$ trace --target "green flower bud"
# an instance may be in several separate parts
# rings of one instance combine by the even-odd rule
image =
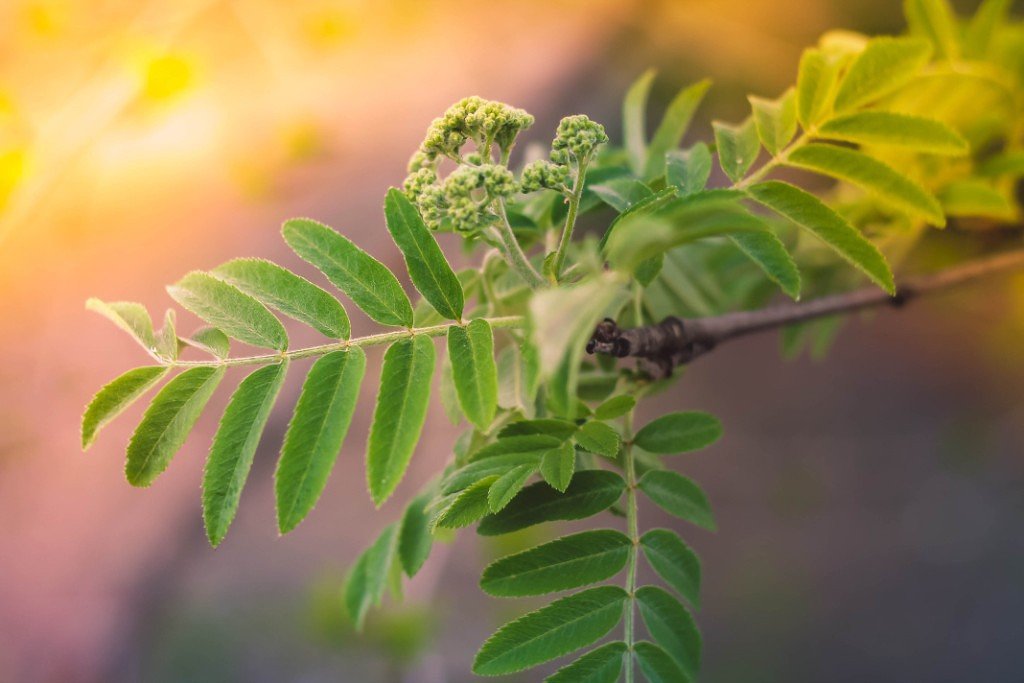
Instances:
[[[533,192],[542,189],[554,189],[560,191],[564,191],[569,182],[569,169],[564,165],[556,164],[546,160],[539,160],[529,164],[523,169],[521,181],[521,191],[525,193]]]
[[[556,152],[567,152],[578,161],[588,156],[600,145],[607,142],[608,138],[602,125],[595,122],[584,115],[576,115],[563,118],[558,127],[552,146],[552,160],[556,163],[563,163],[564,154],[559,154],[556,161]]]

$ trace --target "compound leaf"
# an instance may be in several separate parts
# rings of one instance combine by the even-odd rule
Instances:
[[[425,422],[430,393],[431,379],[435,363],[435,350],[432,340],[425,336],[417,336],[393,343],[385,353],[379,390],[367,447],[367,479],[372,499],[379,506],[388,498],[403,477]]]
[[[181,447],[225,373],[225,367],[200,366],[187,369],[168,382],[153,399],[131,439],[127,449],[126,478],[134,486],[147,487],[166,469],[174,455]]]
[[[148,366],[129,370],[100,389],[89,403],[83,416],[81,431],[82,445],[83,450],[87,450],[96,438],[99,430],[131,405],[143,394],[160,380],[167,372],[168,368],[161,366]]]
[[[282,231],[284,239],[299,256],[319,269],[337,287],[374,321],[386,325],[411,327],[413,323],[413,310],[408,298],[397,279],[389,269],[346,238],[325,225],[309,219],[293,219],[285,222]]]
[[[615,575],[625,566],[631,545],[630,539],[617,530],[591,530],[563,537],[528,550],[501,558],[487,567],[483,573],[480,584],[482,589],[490,595],[505,597],[537,595],[580,587],[607,579]]]
[[[279,531],[285,534],[298,525],[314,506],[325,486],[348,430],[353,415],[366,365],[366,355],[359,346],[326,354],[315,362],[304,382],[296,408],[288,427],[275,474],[275,490]]]
[[[464,293],[460,281],[450,266],[432,234],[424,223],[417,209],[403,192],[392,187],[385,197],[385,216],[388,229],[403,255],[412,281],[416,288],[438,313],[451,320],[461,320],[464,303]]]
[[[204,523],[209,541],[214,548],[222,541],[236,514],[241,493],[247,479],[259,441],[286,374],[287,361],[257,369],[241,382],[228,403],[213,441],[204,472],[202,500]]]
[[[536,611],[529,613],[502,627],[484,643],[477,654],[473,666],[473,672],[479,675],[492,676],[518,672],[575,651],[592,643],[608,633],[621,619],[624,603],[628,596],[623,589],[613,586],[601,586],[562,598]]]
[[[341,303],[324,290],[298,275],[272,262],[256,258],[240,258],[228,262],[214,269],[213,273],[229,282],[267,306],[291,318],[308,325],[327,337],[339,339],[348,339],[350,334],[350,321]]]

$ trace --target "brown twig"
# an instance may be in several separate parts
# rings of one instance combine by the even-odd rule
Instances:
[[[676,366],[688,363],[730,339],[824,317],[884,306],[900,307],[920,296],[929,294],[1002,273],[1024,269],[1024,248],[964,263],[932,274],[910,278],[900,282],[894,297],[875,287],[868,287],[850,292],[823,297],[802,303],[790,303],[752,311],[735,312],[711,317],[684,319],[671,316],[657,324],[634,328],[620,329],[613,320],[608,319],[598,325],[587,347],[587,352],[624,357],[636,357],[646,360],[662,376],[668,376]]]

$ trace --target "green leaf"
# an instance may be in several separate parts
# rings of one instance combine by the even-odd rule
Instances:
[[[995,188],[983,181],[970,179],[951,183],[940,192],[939,199],[945,212],[952,216],[969,216],[990,218],[1003,221],[1012,221],[1016,219],[1017,211],[1013,203]]]
[[[420,216],[419,212],[403,192],[395,188],[390,188],[385,199],[385,216],[388,229],[403,255],[412,281],[416,288],[438,313],[451,320],[462,320],[464,297],[462,286],[434,238]]]
[[[484,478],[492,476],[502,476],[512,469],[525,465],[529,465],[535,470],[539,466],[543,455],[553,448],[557,448],[559,444],[555,442],[554,446],[547,444],[541,449],[495,455],[473,460],[445,477],[441,485],[441,492],[445,494],[454,493],[462,490]]]
[[[200,366],[187,369],[168,382],[154,398],[133,435],[127,449],[126,478],[131,485],[143,487],[148,486],[166,469],[175,453],[181,448],[204,408],[225,373],[225,367]]]
[[[630,178],[612,178],[603,183],[591,185],[588,189],[619,213],[625,212],[651,198],[654,194],[647,185],[638,180]]]
[[[528,459],[536,459],[538,463],[541,456],[549,450],[556,447],[568,437],[557,437],[550,434],[536,433],[516,433],[509,435],[502,433],[496,441],[481,448],[470,456],[470,464],[492,460],[501,456],[515,456],[524,458],[524,463]]]
[[[560,492],[565,492],[572,480],[575,469],[575,450],[571,442],[567,441],[556,448],[545,453],[540,464],[540,473],[547,483]]]
[[[483,319],[476,319],[464,327],[454,325],[448,328],[448,348],[452,366],[452,374],[460,405],[467,418],[482,431],[486,431],[492,422],[496,413],[498,388],[497,369],[494,357],[493,333],[489,323]]]
[[[229,401],[213,441],[204,471],[202,500],[204,523],[209,541],[214,548],[222,541],[236,514],[241,493],[247,479],[259,441],[286,374],[287,362],[258,368],[241,382]]]
[[[479,675],[492,676],[518,672],[575,651],[594,642],[609,632],[621,619],[624,603],[628,596],[622,588],[602,585],[558,600],[536,611],[527,614],[505,625],[487,640],[478,652],[473,665],[473,672]]]
[[[392,493],[404,474],[423,427],[429,402],[431,379],[435,362],[435,349],[431,339],[423,335],[395,342],[385,353],[378,396],[367,448],[367,474],[370,493],[376,505],[380,506]]]
[[[380,604],[387,585],[395,553],[395,525],[388,525],[371,547],[366,550],[358,559],[348,577],[344,591],[345,605],[357,631],[362,629],[366,614],[371,606]]]
[[[805,129],[818,123],[826,111],[835,88],[842,60],[831,58],[821,50],[812,48],[804,51],[799,66],[796,95],[798,119]]]
[[[638,486],[652,501],[667,512],[708,530],[716,529],[708,501],[698,485],[691,480],[675,472],[668,470],[650,470],[641,477]]]
[[[778,285],[787,295],[796,300],[800,298],[801,278],[797,265],[779,238],[769,231],[760,232],[738,232],[729,236],[730,240],[745,254],[764,271],[767,276]]]
[[[663,647],[689,676],[696,677],[700,667],[701,645],[700,635],[692,616],[671,594],[656,586],[643,586],[636,591],[636,598],[644,624],[655,641]]]
[[[608,457],[615,457],[618,453],[621,441],[618,432],[605,423],[597,421],[589,421],[583,425],[575,435],[576,443],[587,451]]]
[[[722,434],[722,426],[718,419],[708,413],[692,411],[694,412],[677,412],[664,415],[648,423],[635,434],[634,443],[641,448],[651,453],[668,454],[687,452],[704,448],[718,440]]]
[[[628,651],[627,645],[621,641],[616,641],[601,646],[584,655],[575,661],[561,668],[553,675],[545,679],[545,683],[616,683],[619,679],[624,661],[624,657]]]
[[[605,510],[618,500],[625,489],[625,484],[620,476],[612,472],[600,470],[583,470],[575,474],[571,483],[564,493],[560,493],[542,481],[528,486],[504,509],[483,519],[477,529],[479,534],[489,536],[505,534],[548,521],[584,519]]]
[[[695,113],[711,84],[711,80],[705,79],[682,89],[669,104],[665,114],[648,147],[644,177],[649,180],[659,177],[665,172],[666,154],[677,147],[685,135]]]
[[[151,353],[155,351],[157,343],[152,321],[147,310],[142,304],[131,302],[104,302],[96,298],[89,298],[86,303],[86,309],[100,314],[133,337],[141,346]]]
[[[505,508],[521,491],[530,477],[537,471],[537,465],[525,464],[514,467],[499,477],[492,485],[488,492],[488,504],[491,512],[495,513]]]
[[[947,60],[957,59],[960,55],[959,30],[951,8],[945,0],[904,0],[904,11],[911,33],[924,37],[930,40],[936,48],[937,53]]]
[[[827,244],[841,256],[868,276],[871,280],[890,293],[895,293],[895,282],[885,258],[877,248],[843,218],[816,197],[797,187],[780,181],[768,181],[750,186],[747,190],[755,200],[811,232]]]
[[[955,131],[940,121],[898,113],[875,111],[863,111],[831,119],[818,129],[818,137],[870,145],[881,145],[906,148],[921,152],[946,155],[963,155],[969,151],[968,143]]]
[[[927,41],[917,38],[902,38],[880,37],[871,40],[849,68],[839,87],[835,100],[835,111],[840,112],[851,110],[878,99],[905,84],[927,63],[931,55],[931,47]]]
[[[710,176],[712,161],[711,153],[707,145],[702,142],[698,142],[687,150],[669,152],[666,161],[666,180],[668,184],[678,188],[680,196],[691,195],[704,189]]]
[[[400,525],[398,539],[398,554],[403,570],[409,578],[415,576],[423,566],[429,556],[432,547],[433,539],[429,527],[429,519],[425,511],[426,506],[430,499],[429,494],[424,494],[417,497],[409,504],[404,513]]]
[[[304,382],[294,414],[288,426],[275,475],[275,489],[279,531],[285,534],[298,525],[314,506],[323,490],[349,428],[358,398],[360,385],[366,368],[366,356],[360,347],[354,347],[324,355],[314,363]]]
[[[616,530],[593,530],[570,535],[500,559],[488,566],[483,573],[480,584],[483,591],[493,596],[510,597],[538,595],[580,587],[610,578],[625,567],[632,543],[628,537]]]
[[[143,394],[160,380],[167,372],[168,368],[161,366],[149,366],[131,369],[100,389],[89,403],[83,416],[81,431],[82,445],[83,450],[87,450],[94,441],[99,431],[103,427],[131,405]]]
[[[648,70],[637,79],[629,88],[624,99],[622,112],[624,145],[631,169],[635,175],[639,176],[643,175],[647,153],[646,130],[646,112],[648,98],[655,74],[655,70]]]
[[[630,395],[625,394],[609,398],[595,409],[595,418],[602,420],[608,420],[617,418],[625,415],[631,411],[636,405],[636,399]]]
[[[166,309],[163,327],[157,335],[156,342],[156,353],[161,357],[172,361],[177,359],[180,347],[180,341],[177,335],[176,328],[176,312],[172,309]]]
[[[1024,151],[1017,150],[997,154],[988,159],[980,165],[978,171],[981,175],[995,177],[1007,177],[1017,178],[1024,177]]]
[[[240,258],[228,262],[214,269],[213,273],[229,282],[267,306],[291,318],[308,325],[327,337],[339,339],[348,339],[350,334],[350,324],[348,316],[340,302],[318,286],[284,268],[266,260],[254,258]]]
[[[208,326],[204,326],[195,331],[189,338],[181,340],[188,345],[206,352],[218,358],[224,359],[229,355],[230,349],[230,340],[222,331],[214,327]]]
[[[748,97],[753,110],[753,116],[760,141],[768,152],[774,156],[778,154],[793,138],[797,129],[796,104],[796,97],[794,89],[789,89],[782,96],[775,100],[770,100],[754,96]]]
[[[727,176],[735,183],[741,180],[756,160],[760,148],[757,128],[753,117],[750,117],[738,126],[734,126],[717,121],[713,123],[715,139],[720,165]]]
[[[606,242],[618,224],[629,217],[654,213],[671,202],[679,194],[676,187],[668,187],[649,195],[624,209],[612,220],[599,243],[599,247],[603,249]]]
[[[786,160],[789,165],[821,173],[859,186],[873,193],[894,208],[921,218],[938,227],[945,226],[945,219],[935,198],[914,181],[885,164],[858,151],[833,145],[811,143],[795,150]]]
[[[502,428],[499,433],[500,441],[509,437],[526,436],[546,436],[563,441],[573,436],[579,427],[573,422],[554,418],[539,418],[530,420],[520,420],[509,424]]]
[[[691,683],[691,679],[687,676],[671,656],[662,648],[652,643],[645,641],[639,641],[634,646],[634,652],[642,672],[649,683]]]
[[[666,529],[654,529],[645,533],[640,540],[641,546],[648,562],[657,574],[672,588],[694,605],[698,605],[701,579],[701,569],[698,556],[673,532]]]
[[[1014,0],[983,0],[975,14],[971,18],[966,28],[964,39],[964,51],[968,57],[983,57],[988,54],[996,28],[1004,24],[1009,9]]]
[[[411,327],[413,323],[413,310],[408,298],[394,274],[385,266],[337,232],[324,225],[308,219],[293,219],[285,222],[282,231],[285,240],[299,256],[322,271],[326,277],[372,319],[384,325]]]
[[[443,528],[456,529],[466,527],[480,519],[489,512],[488,495],[489,488],[497,479],[496,474],[479,480],[453,496],[452,501],[437,516],[434,521],[434,526]]]
[[[288,349],[288,338],[285,329],[279,320],[258,301],[234,286],[207,273],[195,271],[188,274],[174,285],[168,286],[167,291],[182,306],[231,337],[255,346],[280,350]]]

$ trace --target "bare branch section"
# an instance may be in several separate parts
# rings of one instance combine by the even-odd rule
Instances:
[[[878,288],[870,287],[800,303],[793,303],[711,317],[684,319],[669,317],[657,324],[634,328],[620,329],[613,320],[608,319],[598,325],[587,347],[587,352],[624,357],[636,357],[647,361],[659,375],[666,376],[677,366],[688,363],[730,339],[820,318],[884,306],[900,307],[917,298],[995,275],[1024,269],[1024,250],[1017,250],[971,261],[928,275],[909,278],[899,283],[896,296],[890,296]]]

